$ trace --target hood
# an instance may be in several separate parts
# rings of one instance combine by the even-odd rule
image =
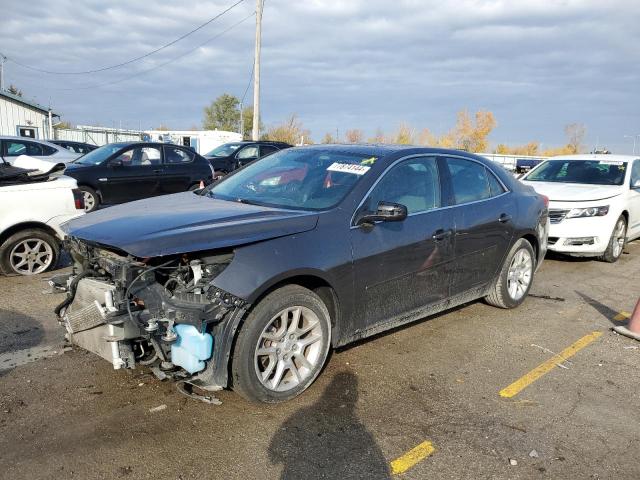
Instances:
[[[575,202],[581,202],[602,200],[622,194],[622,186],[616,185],[601,185],[579,184],[550,182],[528,181],[524,180],[523,183],[532,187],[540,194],[547,196],[550,201]]]
[[[215,199],[190,192],[156,197],[111,207],[88,214],[65,224],[64,229],[69,235],[87,241],[117,248],[138,257],[153,257],[235,246],[303,232],[315,228],[319,216],[314,213],[251,205]]]

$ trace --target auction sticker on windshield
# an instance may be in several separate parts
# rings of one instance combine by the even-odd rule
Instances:
[[[602,165],[610,165],[621,166],[625,163],[623,161],[619,161],[603,160],[604,161],[599,161],[599,164]]]
[[[351,173],[357,175],[363,175],[370,170],[370,167],[356,164],[352,164],[335,162],[327,168],[327,171],[332,171],[346,173]]]

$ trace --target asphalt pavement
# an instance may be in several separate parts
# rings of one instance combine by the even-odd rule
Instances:
[[[325,479],[594,478],[640,478],[637,450],[640,445],[640,398],[638,391],[640,344],[610,331],[632,309],[638,297],[637,273],[640,268],[640,242],[633,242],[617,264],[561,257],[548,257],[536,276],[530,297],[517,310],[499,310],[478,301],[334,352],[324,372],[305,394],[283,405],[252,405],[229,390],[217,394],[223,405],[206,405],[180,395],[170,382],[161,382],[144,369],[114,371],[106,361],[79,350],[66,348],[52,310],[62,297],[43,294],[45,277],[0,277],[0,477],[10,479],[76,478],[81,479],[144,478],[165,479]]]

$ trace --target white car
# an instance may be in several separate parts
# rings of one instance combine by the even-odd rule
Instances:
[[[12,164],[15,159],[22,155],[27,155],[30,157],[49,161],[53,163],[61,163],[66,164],[71,162],[83,154],[72,152],[61,146],[49,142],[22,137],[4,136],[0,136],[0,163],[3,160]]]
[[[43,272],[56,265],[60,251],[60,243],[64,236],[61,224],[84,213],[83,197],[77,186],[75,179],[66,176],[45,174],[30,172],[10,165],[0,160],[0,273],[30,275]]]
[[[597,257],[608,262],[616,262],[621,255],[626,242],[640,237],[640,158],[635,156],[587,154],[555,157],[541,163],[522,178],[522,182],[533,187],[537,192],[549,198],[550,229],[548,243],[549,250],[574,256]]]

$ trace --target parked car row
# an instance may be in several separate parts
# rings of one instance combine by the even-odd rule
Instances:
[[[102,205],[112,205],[154,196],[197,189],[202,181],[207,184],[212,183],[215,173],[209,161],[189,148],[171,144],[148,142],[119,142],[100,147],[84,155],[67,166],[65,174],[75,178],[84,196],[85,208],[87,212],[92,212]]]
[[[219,181],[212,161],[185,147],[161,143],[131,142],[107,145],[91,151],[66,167],[65,176],[42,179],[27,171],[9,173],[9,183],[20,175],[19,192],[36,181],[59,190],[68,218],[78,216],[62,226],[75,267],[71,274],[56,278],[57,286],[67,290],[67,297],[56,309],[72,342],[105,358],[116,368],[131,368],[142,362],[163,378],[173,378],[183,392],[202,399],[193,389],[210,391],[231,386],[250,401],[279,402],[303,393],[319,374],[330,349],[478,298],[500,308],[516,308],[526,297],[547,249],[579,256],[596,256],[613,263],[621,256],[626,241],[640,237],[640,158],[606,155],[554,157],[534,167],[520,181],[490,160],[463,152],[428,148],[339,145],[293,148],[261,142],[242,142],[220,146],[216,157],[230,166]],[[0,269],[26,274],[42,272],[56,260],[59,215],[52,225],[45,221],[39,232],[32,229],[34,219],[22,234],[10,227],[0,236]],[[89,209],[159,195],[81,216],[79,210],[88,201]],[[242,155],[248,149],[262,159]]]

